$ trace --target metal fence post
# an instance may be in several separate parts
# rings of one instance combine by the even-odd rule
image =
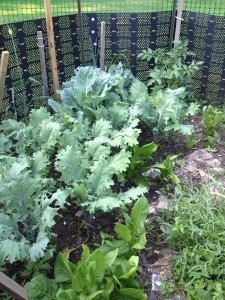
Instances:
[[[83,30],[82,13],[81,4],[81,0],[77,0],[78,11],[78,15],[79,29],[80,38],[81,54],[81,62],[83,66],[85,62],[84,55],[84,45]]]
[[[179,0],[174,0],[173,3],[172,13],[171,20],[170,35],[169,45],[169,49],[171,50],[173,46],[174,36],[175,27],[176,23],[176,17],[177,5],[177,1]]]
[[[100,68],[103,70],[105,66],[105,44],[106,28],[106,24],[105,22],[101,22],[101,29],[100,46]]]
[[[178,9],[176,19],[176,24],[175,35],[174,42],[176,42],[180,40],[181,27],[182,21],[183,20],[182,17],[184,5],[184,0],[179,0],[178,5]]]
[[[45,97],[49,97],[49,90],[48,83],[47,70],[46,66],[45,51],[44,47],[43,36],[42,31],[37,31],[37,35],[38,43],[40,58],[41,68],[42,76],[43,90],[43,94]],[[49,109],[48,102],[47,98],[46,100],[46,105],[47,109]]]

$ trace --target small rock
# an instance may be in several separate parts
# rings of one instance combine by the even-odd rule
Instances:
[[[147,172],[143,173],[143,176],[148,177],[146,178],[156,179],[160,177],[161,171],[158,169],[154,168],[150,168]]]
[[[75,215],[75,216],[80,218],[81,217],[83,216],[83,212],[82,211],[78,211]]]
[[[153,273],[152,276],[152,291],[161,291],[161,287],[163,282],[163,277],[159,275]]]
[[[214,160],[210,160],[206,162],[208,166],[212,168],[219,167],[221,164],[219,160],[217,159],[212,159]]]
[[[158,205],[157,204],[157,209],[163,209],[168,210],[169,206],[169,204],[168,200],[165,196],[161,195],[159,198]]]
[[[172,275],[172,266],[175,255],[175,252],[168,248],[166,248],[160,250],[160,254],[162,257],[158,259],[155,263],[152,264],[150,270],[152,273],[160,276],[167,279],[171,279]]]
[[[149,208],[149,214],[156,214],[156,208],[151,206]]]
[[[150,297],[149,300],[158,300],[159,299],[157,295],[154,291],[151,291]]]
[[[198,187],[209,182],[211,178],[218,174],[220,169],[221,163],[219,159],[215,158],[214,158],[213,154],[212,154],[208,152],[204,149],[198,149],[183,159],[185,163],[183,167],[182,168],[178,167],[175,168],[175,173],[180,179],[182,184],[187,184],[190,182],[190,178],[192,178],[194,186]]]

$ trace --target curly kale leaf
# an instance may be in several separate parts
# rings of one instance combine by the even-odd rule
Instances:
[[[3,261],[7,260],[12,263],[17,260],[37,260],[44,256],[44,253],[47,249],[50,240],[52,236],[51,229],[55,223],[54,219],[58,212],[59,208],[65,204],[67,197],[66,191],[58,190],[55,189],[53,180],[41,177],[41,173],[45,174],[44,160],[39,166],[36,159],[45,154],[37,152],[33,157],[28,157],[24,156],[18,158],[10,157],[9,162],[1,170],[0,193],[2,207],[0,217],[0,259]]]

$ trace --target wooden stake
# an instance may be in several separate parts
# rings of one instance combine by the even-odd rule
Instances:
[[[44,0],[44,4],[46,20],[47,32],[48,38],[49,52],[50,54],[51,68],[53,80],[53,87],[55,95],[56,100],[61,103],[59,93],[58,95],[57,90],[59,90],[59,80],[57,68],[56,55],[55,46],[54,35],[52,18],[51,5],[51,0]]]
[[[0,113],[2,110],[3,103],[4,89],[5,83],[7,71],[8,64],[9,58],[9,52],[7,51],[3,51],[1,55],[0,68]]]
[[[103,70],[105,66],[105,42],[106,28],[106,24],[105,22],[101,22],[101,28],[100,45],[100,68]]]
[[[7,292],[16,299],[21,300],[28,300],[28,296],[26,290],[21,286],[1,272],[0,273],[0,289]]]
[[[46,65],[45,52],[44,47],[43,36],[42,31],[38,31],[37,34],[38,44],[40,56],[41,69],[42,73],[43,92],[43,95],[47,97],[49,96],[49,89],[48,85],[47,70]],[[46,98],[46,105],[47,109],[49,109],[48,102]]]
[[[183,11],[184,5],[184,0],[179,0],[178,5],[177,17],[175,18],[177,19],[176,23],[175,36],[174,41],[175,43],[179,41],[180,39],[181,28],[182,18]]]

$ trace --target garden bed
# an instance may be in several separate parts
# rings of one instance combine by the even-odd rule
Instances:
[[[187,51],[187,43],[181,43],[169,52],[147,50],[140,55],[140,59],[155,60],[157,65],[150,73],[150,96],[147,86],[132,75],[131,70],[124,70],[121,64],[113,65],[106,71],[93,67],[79,67],[71,81],[64,83],[61,93],[61,105],[51,99],[47,102],[55,113],[51,114],[44,108],[31,110],[26,123],[11,119],[3,121],[0,129],[2,134],[0,164],[1,177],[0,194],[2,201],[0,244],[0,255],[7,274],[25,287],[31,300],[52,299],[166,299],[170,297],[177,299],[199,299],[199,295],[220,300],[225,294],[223,270],[223,238],[216,239],[223,234],[224,169],[225,165],[224,132],[224,114],[220,109],[209,105],[202,108],[199,103],[190,101],[194,96],[191,91],[192,78],[202,63],[194,61],[186,65],[185,59],[194,53]],[[204,263],[197,261],[198,269],[193,272],[196,258],[206,253]],[[208,267],[208,259],[215,263],[215,267]],[[211,251],[218,244],[221,252]],[[197,253],[195,258],[191,257],[193,250]],[[189,263],[194,265],[192,269],[188,270]]]

